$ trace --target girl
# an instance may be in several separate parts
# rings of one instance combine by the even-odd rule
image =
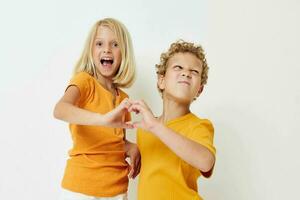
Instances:
[[[129,173],[129,177],[135,177],[139,172],[140,154],[136,145],[125,140],[125,128],[134,128],[126,121],[130,121],[130,114],[127,112],[130,105],[127,94],[122,91],[119,87],[129,87],[133,83],[135,75],[135,65],[131,39],[127,30],[123,24],[116,20],[111,18],[107,18],[97,22],[92,28],[87,40],[82,54],[74,70],[74,75],[65,91],[63,96],[56,105],[54,111],[54,117],[61,120],[68,122],[73,141],[73,147],[69,152],[70,159],[68,159],[62,183],[63,191],[61,199],[86,199],[106,197],[111,197],[105,199],[127,199],[128,175],[128,165],[124,157],[129,156],[131,160],[131,169]]]

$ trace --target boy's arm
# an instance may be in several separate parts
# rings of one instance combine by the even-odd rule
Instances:
[[[186,162],[203,172],[209,172],[212,168],[214,164],[215,160],[214,156],[206,147],[175,132],[171,129],[159,122],[157,122],[149,131],[153,133],[166,145],[177,155],[181,158]]]
[[[142,114],[142,121],[133,123],[134,127],[139,127],[143,129],[151,132],[155,135],[167,146],[177,155],[186,162],[196,168],[205,173],[209,173],[214,165],[215,161],[215,156],[204,146],[198,143],[175,132],[158,121],[153,115],[150,109],[143,101],[136,101],[128,110],[131,111]]]

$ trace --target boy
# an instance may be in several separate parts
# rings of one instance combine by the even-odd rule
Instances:
[[[139,128],[137,132],[137,141],[141,154],[141,169],[138,187],[138,200],[170,200],[201,199],[197,191],[197,180],[199,176],[203,175],[208,178],[211,175],[215,161],[215,148],[213,145],[213,138],[214,130],[210,121],[206,119],[201,119],[194,115],[190,110],[191,103],[200,95],[207,80],[208,67],[202,47],[183,41],[179,41],[172,44],[167,52],[162,54],[160,64],[156,65],[158,79],[157,86],[161,94],[163,101],[163,111],[160,117],[154,117],[148,106],[142,101],[133,101],[129,110],[142,115],[142,121],[133,123],[135,127]]]

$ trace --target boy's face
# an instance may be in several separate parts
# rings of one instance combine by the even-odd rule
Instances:
[[[168,60],[166,72],[164,76],[160,76],[158,80],[158,85],[163,91],[163,98],[171,98],[179,103],[190,104],[194,98],[198,97],[202,91],[203,87],[201,84],[202,64],[201,60],[191,53],[176,53]]]
[[[117,38],[114,33],[109,27],[105,26],[99,26],[93,43],[92,52],[93,60],[97,70],[102,76],[111,78],[115,75],[120,65],[121,61],[121,51],[119,45],[117,41]]]

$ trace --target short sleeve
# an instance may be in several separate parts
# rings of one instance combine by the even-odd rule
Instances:
[[[67,86],[66,90],[71,86],[75,86],[79,89],[80,93],[80,101],[78,102],[84,102],[88,97],[91,93],[91,89],[92,87],[90,85],[90,79],[91,79],[90,75],[85,72],[80,72],[76,74],[75,74],[70,81],[68,86]]]
[[[214,135],[214,129],[212,123],[208,120],[202,120],[200,123],[195,126],[189,135],[189,138],[194,141],[204,146],[211,152],[215,155],[216,151],[216,150],[213,143]]]

